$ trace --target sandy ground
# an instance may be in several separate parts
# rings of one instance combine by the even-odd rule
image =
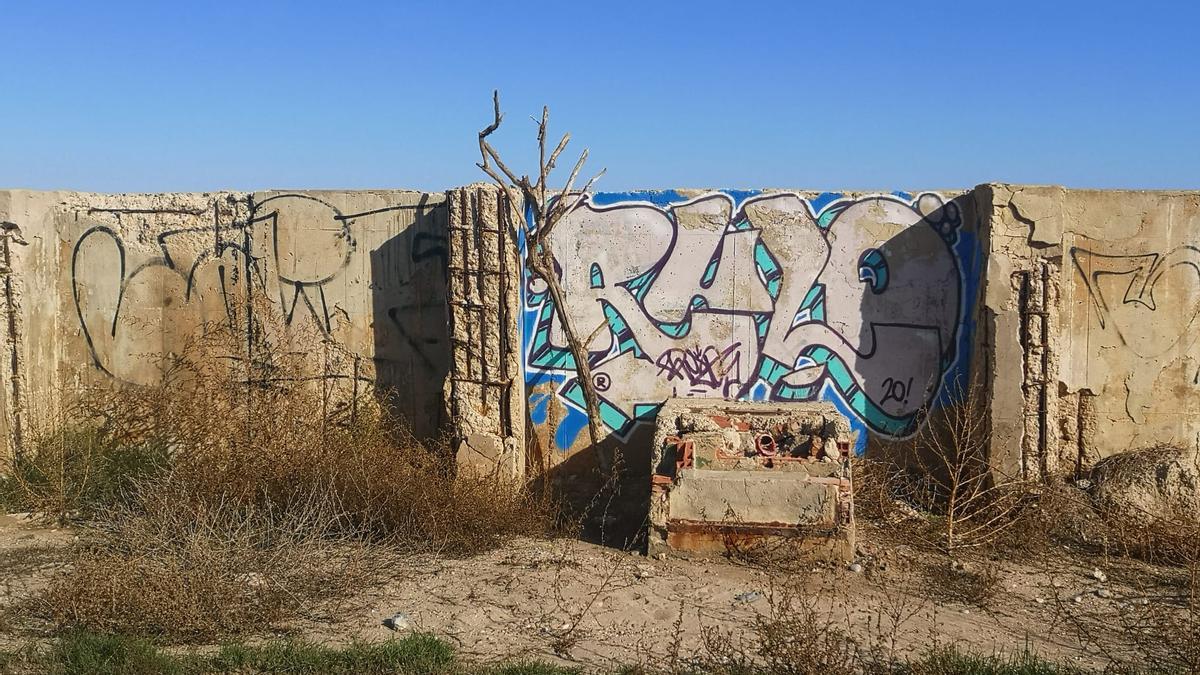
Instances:
[[[944,577],[929,578],[936,565],[950,565],[941,557],[900,544],[873,544],[871,530],[861,530],[858,565],[820,564],[773,572],[725,559],[673,556],[657,559],[571,540],[514,540],[501,549],[462,560],[420,555],[396,562],[392,581],[381,588],[367,589],[342,610],[320,620],[306,620],[290,628],[321,643],[387,639],[397,634],[382,622],[401,612],[402,630],[428,631],[454,642],[463,653],[482,661],[540,658],[602,670],[630,664],[663,663],[676,645],[684,657],[702,649],[702,629],[728,631],[747,639],[757,617],[771,614],[771,598],[787,583],[818,604],[821,621],[848,632],[862,646],[874,645],[904,653],[919,651],[935,640],[985,653],[1021,651],[1028,646],[1045,657],[1093,668],[1104,664],[1061,620],[1063,606],[1103,614],[1139,600],[1140,593],[1122,579],[1135,579],[1138,571],[1112,569],[1097,575],[1097,561],[1063,555],[1032,563],[985,561],[969,563],[996,570],[995,594],[976,604],[943,597]],[[40,526],[19,517],[0,516],[0,604],[36,589],[60,562],[62,549],[76,538],[70,531]],[[0,625],[0,644],[17,639]]]
[[[32,521],[25,515],[0,513],[0,607],[15,598],[26,597],[42,586],[49,575],[62,566],[62,549],[77,540],[77,535],[70,530],[40,525]],[[5,643],[4,624],[0,622],[0,647]]]
[[[815,564],[807,568],[769,571],[726,559],[673,556],[655,559],[565,539],[552,541],[523,540],[472,559],[416,558],[399,566],[394,582],[365,596],[366,610],[338,622],[300,627],[314,640],[381,639],[393,634],[381,621],[401,612],[414,629],[436,633],[456,643],[461,651],[484,661],[538,658],[603,669],[634,664],[661,664],[673,650],[685,657],[703,650],[702,629],[725,631],[748,640],[757,617],[772,615],[771,603],[788,583],[816,603],[818,622],[847,631],[862,647],[877,646],[902,655],[918,652],[935,642],[954,644],[980,653],[1019,652],[1027,647],[1046,657],[1086,667],[1100,667],[1106,662],[1083,644],[1062,622],[1064,608],[1102,615],[1141,596],[1133,587],[1114,579],[1098,582],[1092,562],[1064,557],[1035,564],[989,561],[969,564],[996,566],[995,595],[977,604],[946,598],[936,587],[942,577],[928,578],[933,565],[951,564],[905,546],[860,544],[860,564]]]

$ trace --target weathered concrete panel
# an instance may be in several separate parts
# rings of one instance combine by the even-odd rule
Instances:
[[[851,419],[861,443],[904,437],[920,423],[923,408],[951,401],[968,382],[980,382],[991,400],[992,464],[1006,476],[1075,471],[1122,450],[1162,444],[1200,446],[1200,193],[1073,190],[996,184],[961,194],[841,194],[769,191],[647,192],[593,195],[552,235],[571,315],[589,343],[609,444],[650,451],[647,423],[669,397],[737,398],[755,401],[832,401]],[[503,463],[505,473],[521,475],[526,455],[548,467],[572,462],[587,444],[581,392],[546,290],[524,273],[514,248],[517,233],[495,188],[473,186],[435,194],[387,190],[129,195],[0,190],[1,432],[16,444],[30,409],[50,409],[65,384],[112,381],[146,385],[158,380],[162,358],[179,352],[203,325],[229,319],[231,306],[265,300],[296,330],[313,330],[348,357],[320,372],[348,386],[384,391],[423,436],[450,423],[472,463]]]
[[[444,421],[442,389],[450,361],[446,323],[446,204],[444,195],[401,191],[236,193],[113,195],[56,192],[0,191],[0,216],[26,243],[11,245],[15,301],[7,309],[15,327],[4,343],[15,356],[19,371],[6,377],[6,422],[11,427],[22,406],[49,407],[64,384],[115,381],[143,386],[161,381],[163,358],[181,352],[204,326],[246,315],[231,310],[265,297],[289,327],[312,329],[349,356],[332,368],[323,362],[318,372],[332,381],[383,392],[420,435],[433,435]],[[18,389],[25,400],[19,404],[7,402]]]
[[[1099,459],[1128,450],[1166,444],[1186,448],[1200,447],[1200,193],[1074,190],[1052,187],[994,185],[977,188],[991,212],[985,311],[996,318],[991,387],[994,456],[1031,474],[1085,469]]]
[[[670,514],[672,518],[693,521],[718,522],[731,519],[727,514],[735,514],[738,519],[752,523],[795,524],[811,522],[829,524],[834,523],[837,498],[836,486],[811,483],[795,475],[784,473],[714,471],[699,469],[686,469],[681,472],[678,484],[670,493]]]
[[[289,323],[313,326],[354,355],[354,361],[343,365],[344,372],[330,373],[340,378],[355,378],[375,387],[412,426],[418,436],[433,436],[445,422],[443,387],[449,368],[450,345],[447,324],[447,243],[448,211],[445,195],[403,191],[307,191],[254,193],[251,197],[254,248],[269,257],[263,289],[281,306]]]

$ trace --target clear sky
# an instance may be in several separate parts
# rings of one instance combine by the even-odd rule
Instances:
[[[491,90],[499,87],[508,117],[497,143],[510,162],[527,168],[534,159],[531,115],[548,103],[555,130],[569,130],[608,174],[597,188],[758,187],[901,189],[966,187],[985,181],[1064,184],[1077,187],[1200,188],[1200,2],[1117,1],[857,2],[710,2],[496,1],[486,2],[224,2],[3,0],[0,27],[0,187],[110,191],[401,187],[437,189],[478,180],[476,133],[489,119]]]

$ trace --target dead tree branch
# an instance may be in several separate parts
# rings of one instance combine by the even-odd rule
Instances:
[[[500,126],[503,118],[497,90],[493,95],[494,116],[492,122],[479,132],[480,168],[509,196],[510,216],[516,222],[523,223],[526,243],[526,263],[530,271],[545,283],[577,371],[577,381],[582,389],[587,410],[590,443],[597,456],[602,471],[611,476],[619,464],[619,454],[611,458],[599,448],[602,434],[599,400],[593,384],[588,346],[595,335],[589,336],[587,344],[581,341],[566,308],[567,302],[558,277],[556,260],[550,244],[549,236],[558,222],[583,203],[594,182],[604,174],[603,170],[589,180],[581,191],[574,193],[573,186],[588,157],[588,150],[584,150],[575,164],[564,188],[560,192],[549,189],[549,178],[570,140],[570,133],[565,134],[547,156],[546,140],[549,122],[549,108],[544,106],[538,126],[537,135],[539,162],[536,182],[527,175],[518,176],[502,161],[500,155],[487,140]],[[523,202],[532,211],[532,222],[528,222],[516,209],[516,205]]]

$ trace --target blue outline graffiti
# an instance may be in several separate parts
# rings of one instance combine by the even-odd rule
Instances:
[[[652,420],[663,400],[669,395],[704,395],[755,401],[822,400],[832,401],[851,421],[863,451],[868,431],[892,438],[912,434],[925,407],[949,402],[966,378],[974,323],[970,312],[982,269],[976,234],[963,226],[957,205],[931,193],[897,193],[850,198],[831,192],[807,200],[791,193],[724,191],[691,198],[675,191],[595,194],[575,213],[649,219],[645,235],[662,247],[662,253],[650,266],[601,264],[574,250],[568,259],[556,241],[560,259],[582,267],[576,284],[564,282],[564,291],[576,294],[585,311],[599,312],[607,326],[589,345],[589,364],[606,380],[597,381],[602,421],[623,441],[638,424]],[[556,316],[542,284],[526,276],[524,280],[523,351],[532,422],[549,424],[550,386],[567,411],[554,430],[555,446],[567,450],[586,426],[585,408],[571,353],[554,339]],[[860,243],[852,239],[869,208],[886,211],[895,231],[894,241]],[[723,344],[700,344],[701,323],[723,316],[746,328],[745,339],[730,338]],[[642,377],[611,377],[603,369],[617,360],[657,378],[653,386],[638,385]],[[708,217],[699,238],[681,242],[681,218]],[[732,261],[743,256],[742,266],[756,278],[729,292]],[[892,310],[881,304],[888,295],[919,300],[895,310],[898,318],[879,317]],[[766,222],[755,210],[767,207],[788,215],[789,222]],[[793,242],[804,245],[812,270],[784,250]],[[860,301],[864,317],[852,316],[859,308],[839,307],[847,297]],[[554,234],[571,237],[565,220]],[[679,308],[664,311],[665,301],[675,302]],[[588,334],[593,326],[576,326]],[[920,316],[928,305],[931,317]]]

